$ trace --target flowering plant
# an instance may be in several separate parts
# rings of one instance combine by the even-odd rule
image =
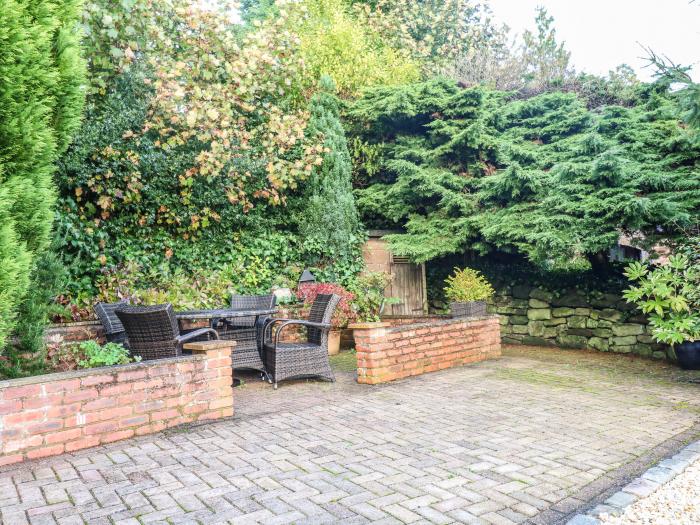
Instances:
[[[352,306],[355,299],[355,295],[347,290],[341,285],[336,283],[303,283],[298,286],[296,294],[299,299],[303,302],[305,306],[310,306],[319,294],[335,294],[341,297],[331,322],[334,328],[340,328],[345,327],[355,319],[356,314]]]

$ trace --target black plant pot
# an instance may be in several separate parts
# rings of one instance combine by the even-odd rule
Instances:
[[[674,347],[675,352],[677,357],[678,363],[683,369],[690,370],[700,370],[700,341],[693,342],[684,342]]]

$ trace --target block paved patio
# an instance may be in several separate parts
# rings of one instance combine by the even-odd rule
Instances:
[[[236,412],[234,419],[186,427],[53,458],[0,469],[0,507],[2,524],[52,524],[227,523],[477,523],[494,524],[562,522],[574,511],[698,435],[700,415],[700,376],[660,363],[607,354],[522,347],[505,349],[504,358],[375,387],[354,384],[347,354],[334,360],[339,382],[332,384],[313,382],[282,383],[277,392],[251,378],[234,393]]]

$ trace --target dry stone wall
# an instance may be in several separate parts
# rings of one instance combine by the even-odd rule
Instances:
[[[502,342],[509,343],[584,348],[623,353],[631,353],[647,357],[662,358],[670,357],[670,349],[653,342],[648,329],[646,318],[617,294],[571,289],[557,292],[548,290],[541,286],[517,285],[500,287],[489,306],[489,310],[500,315]]]

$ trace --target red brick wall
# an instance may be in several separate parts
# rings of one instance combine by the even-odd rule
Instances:
[[[426,323],[439,320],[447,319],[451,319],[451,316],[437,315],[421,315],[419,316],[383,316],[381,320],[388,323],[393,327],[411,324],[415,324]]]
[[[212,341],[199,344],[191,356],[39,376],[0,382],[0,465],[60,454],[140,435],[152,433],[187,422],[231,416],[233,412],[231,361],[231,342]]]
[[[65,343],[81,342],[88,340],[96,340],[102,343],[105,341],[103,329],[99,321],[83,321],[83,322],[56,324],[47,327],[45,334],[45,339],[47,344],[59,346]]]
[[[500,329],[498,316],[487,316],[476,318],[444,319],[415,324],[403,324],[392,327],[387,323],[373,323],[353,326],[358,366],[358,383],[375,384],[493,358],[501,356],[500,337]]]

